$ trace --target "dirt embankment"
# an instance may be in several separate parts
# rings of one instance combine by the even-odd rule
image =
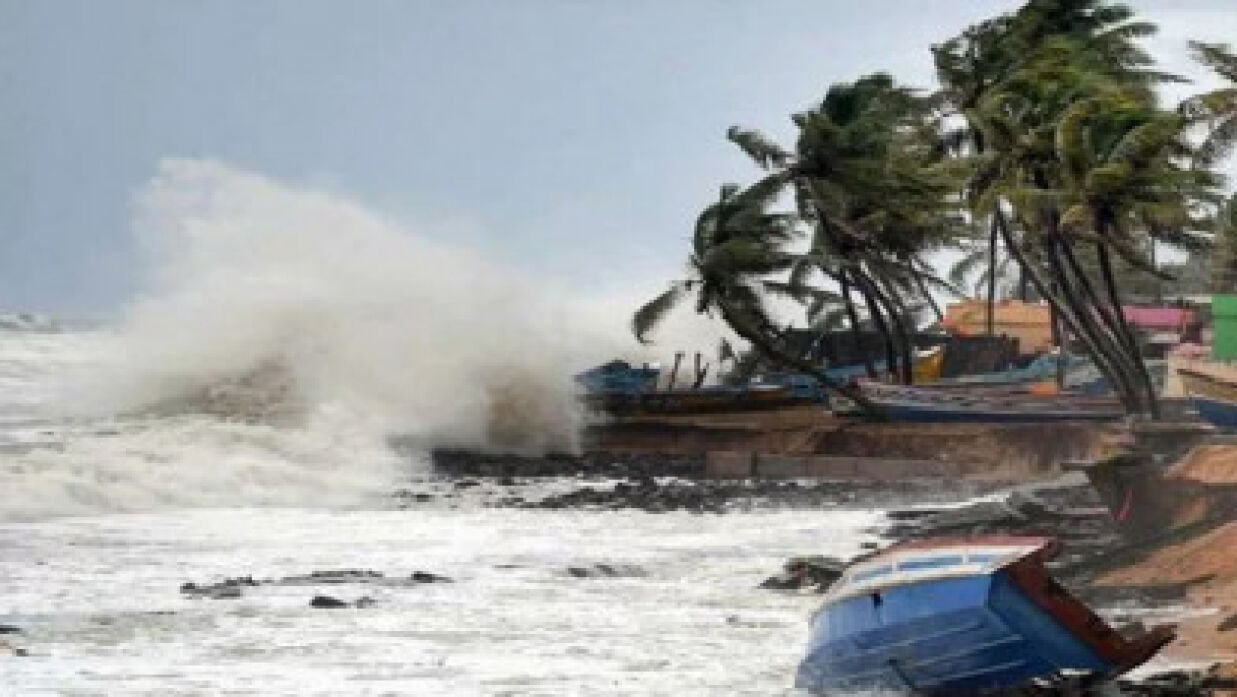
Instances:
[[[1136,561],[1103,574],[1094,581],[1097,586],[1162,586],[1168,584],[1185,584],[1187,602],[1195,615],[1182,621],[1179,627],[1179,639],[1166,649],[1166,653],[1184,658],[1237,660],[1237,521],[1229,510],[1222,517],[1184,532],[1185,536],[1151,549]],[[1166,479],[1193,482],[1224,488],[1237,486],[1237,444],[1200,445],[1166,472]]]

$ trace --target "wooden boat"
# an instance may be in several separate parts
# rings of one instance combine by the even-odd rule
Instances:
[[[1186,392],[1200,417],[1219,428],[1226,429],[1237,429],[1237,383],[1231,382],[1211,373],[1189,368],[1179,368],[1178,373],[1181,378]]]
[[[851,566],[827,592],[821,608],[813,615],[808,650],[797,671],[796,687],[819,694],[883,690],[933,695],[968,694],[1021,686],[1033,679],[1051,680],[1069,672],[1111,678],[1145,662],[1175,637],[1171,627],[1159,626],[1133,640],[1121,636],[1046,574],[1043,564],[1060,550],[1051,538],[987,536],[970,538],[927,540],[901,544]]]
[[[944,348],[938,347],[931,351],[916,358],[912,365],[913,376],[916,383],[932,382],[940,379],[944,364],[945,352]]]
[[[586,402],[593,408],[617,415],[640,414],[680,414],[762,410],[779,408],[809,401],[797,396],[791,386],[754,384],[742,386],[715,386],[696,389],[598,392],[586,395]]]
[[[1036,358],[1030,363],[1023,367],[994,372],[960,376],[937,381],[933,386],[984,386],[1017,385],[1055,378],[1059,354],[1045,354]],[[1077,359],[1067,358],[1067,367],[1075,365]]]
[[[1199,395],[1223,400],[1231,402],[1237,402],[1237,382],[1228,380],[1202,369],[1182,367],[1177,371],[1181,378],[1186,392],[1191,395]]]
[[[1191,402],[1201,418],[1220,429],[1228,430],[1237,429],[1237,402],[1214,397],[1199,395],[1191,395]]]
[[[1009,395],[974,393],[952,389],[946,390],[865,383],[863,389],[867,397],[882,410],[884,417],[893,421],[924,423],[945,422],[990,423],[1033,423],[1067,421],[1110,421],[1122,418],[1124,413],[1119,404],[1110,398],[1098,398],[1070,395],[1045,395],[1017,394]],[[856,413],[853,409],[846,410],[835,405],[835,413]]]
[[[945,351],[943,347],[936,347],[917,356],[912,363],[912,372],[916,382],[934,382],[939,380],[944,365]],[[848,365],[826,368],[824,372],[830,378],[841,381],[849,381],[867,378],[867,367],[863,364]],[[887,374],[886,362],[883,360],[873,361],[873,368],[879,374]]]

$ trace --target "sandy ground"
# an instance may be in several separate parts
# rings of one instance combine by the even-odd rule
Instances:
[[[1196,447],[1183,459],[1171,467],[1167,473],[1168,478],[1191,480],[1204,483],[1217,484],[1237,484],[1237,444],[1204,444]]]
[[[1237,521],[1231,521],[1181,542],[1159,548],[1137,563],[1108,573],[1096,581],[1098,585],[1135,585],[1188,584],[1187,596],[1192,607],[1191,616],[1179,624],[1179,639],[1166,649],[1166,653],[1185,659],[1214,659],[1237,660]],[[1168,471],[1168,478],[1194,481],[1217,485],[1237,485],[1237,445],[1229,444],[1200,445]]]

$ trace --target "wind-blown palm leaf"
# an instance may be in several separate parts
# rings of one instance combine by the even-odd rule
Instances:
[[[727,138],[738,146],[762,168],[767,170],[771,168],[784,166],[789,160],[791,155],[779,145],[758,131],[750,129],[744,129],[737,126],[731,126],[726,133]]]
[[[685,291],[685,284],[676,282],[667,290],[643,305],[634,314],[632,320],[632,329],[635,336],[640,343],[650,343],[647,336],[682,299]]]

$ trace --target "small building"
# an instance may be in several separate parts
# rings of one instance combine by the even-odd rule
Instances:
[[[1213,323],[1212,350],[1213,359],[1229,361],[1237,360],[1237,296],[1229,295],[1214,295],[1211,304]]]
[[[1051,350],[1053,343],[1050,307],[1045,303],[1026,303],[1015,300],[1004,300],[995,304],[993,315],[993,334],[997,336],[1005,335],[1018,341],[1019,351],[1022,355],[1041,353]],[[987,305],[986,300],[967,300],[948,305],[942,325],[948,332],[961,336],[982,336],[988,334]]]
[[[1175,333],[1181,335],[1194,320],[1194,314],[1191,309],[1179,307],[1151,306],[1127,306],[1122,307],[1125,319],[1132,326],[1149,334]]]

